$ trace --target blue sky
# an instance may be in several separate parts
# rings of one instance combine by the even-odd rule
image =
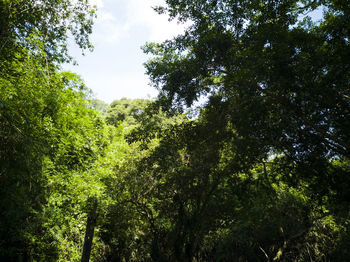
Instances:
[[[81,56],[81,51],[74,45],[69,46],[71,53],[78,63],[78,66],[68,65],[64,65],[64,70],[69,70],[78,74],[83,78],[86,84],[94,93],[95,97],[109,103],[113,101],[124,97],[131,98],[140,98],[155,97],[158,93],[153,87],[149,86],[149,82],[148,78],[145,74],[143,63],[147,61],[148,57],[142,52],[141,47],[147,42],[159,42],[172,37],[184,31],[184,25],[179,24],[175,21],[169,22],[167,15],[159,15],[150,7],[163,4],[164,0],[90,0],[91,4],[96,4],[98,8],[97,16],[91,37],[91,41],[95,47],[92,53],[86,52],[85,56]]]

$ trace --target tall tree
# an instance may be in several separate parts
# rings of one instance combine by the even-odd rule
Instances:
[[[181,104],[191,105],[203,95],[213,99],[208,99],[207,108],[211,108],[212,100],[226,108],[227,120],[233,124],[239,135],[252,138],[257,146],[266,152],[270,150],[285,151],[295,160],[310,157],[314,154],[349,157],[349,85],[348,81],[349,69],[349,7],[347,1],[294,1],[195,1],[166,1],[168,6],[163,8],[158,8],[158,12],[168,12],[171,18],[179,17],[181,21],[191,20],[192,24],[185,34],[161,44],[148,44],[144,50],[155,55],[146,66],[151,79],[161,92],[160,99],[167,102],[167,107]],[[324,15],[320,22],[313,23],[307,13],[324,8]],[[305,16],[300,21],[299,16]]]
[[[223,179],[218,188],[224,189],[216,197],[225,196],[221,202],[231,201],[237,204],[237,208],[230,211],[224,219],[217,211],[217,221],[226,221],[229,226],[213,225],[216,232],[232,232],[225,235],[216,235],[219,239],[208,254],[211,258],[219,246],[227,251],[223,257],[233,257],[256,261],[267,259],[291,261],[304,260],[308,252],[312,258],[323,256],[328,259],[345,258],[348,253],[340,248],[349,241],[348,190],[342,185],[349,185],[350,125],[349,80],[349,4],[345,1],[202,1],[187,1],[167,0],[167,7],[157,7],[158,12],[167,13],[173,18],[191,22],[184,34],[159,44],[150,43],[144,47],[145,52],[154,54],[145,66],[151,79],[160,92],[158,100],[167,111],[179,111],[201,99],[205,99],[197,133],[206,132],[209,137],[193,135],[193,128],[184,128],[199,140],[194,145],[206,145],[214,152],[220,152],[219,157],[223,162],[214,163],[211,172],[218,170],[218,176]],[[173,160],[158,162],[156,158],[151,158],[148,165],[154,177],[172,174],[179,180],[175,185],[184,182],[191,171],[188,165],[178,163],[173,159],[176,154],[170,149],[183,139],[186,155],[191,156],[192,143],[183,136],[184,131],[173,131],[170,136],[172,142],[167,144],[168,138],[159,144],[165,157]],[[283,202],[298,214],[296,224],[291,223],[293,216],[282,207]],[[268,231],[263,222],[266,213],[270,217],[271,234],[263,238]],[[309,15],[322,10],[323,14],[318,22]],[[244,192],[241,188],[255,193],[246,195],[247,204],[243,204]],[[309,248],[299,249],[295,244],[305,242]],[[205,179],[205,174],[197,171],[198,179]],[[342,235],[336,233],[340,227],[346,232]],[[195,257],[196,251],[192,250],[189,260]],[[186,255],[185,248],[181,248],[183,260]],[[174,173],[181,165],[185,165],[179,173]],[[272,200],[265,195],[275,196],[277,201]],[[161,209],[155,209],[154,214],[161,214]],[[202,235],[208,240],[211,233]],[[256,227],[257,236],[250,227]],[[293,207],[293,200],[300,204]],[[216,141],[211,146],[209,139]],[[319,245],[327,240],[328,245]],[[214,193],[209,199],[216,199]],[[235,234],[242,235],[238,240]],[[328,230],[322,231],[320,225]],[[171,202],[176,207],[174,198]],[[180,192],[178,188],[173,192]]]
[[[61,62],[70,60],[67,50],[68,31],[74,36],[77,43],[82,49],[91,48],[88,36],[90,35],[94,10],[86,1],[44,1],[0,0],[0,7],[0,165],[1,195],[0,206],[1,211],[0,228],[0,259],[6,261],[52,260],[64,256],[58,253],[61,245],[58,239],[59,232],[64,232],[60,223],[54,224],[63,212],[59,203],[62,199],[56,198],[56,209],[51,201],[53,195],[58,196],[63,184],[54,182],[62,179],[66,170],[72,171],[88,165],[99,157],[97,144],[102,145],[104,128],[98,130],[98,124],[104,125],[93,110],[88,110],[84,98],[86,89],[81,79],[73,74],[58,72],[57,68]],[[79,111],[81,118],[76,117]]]

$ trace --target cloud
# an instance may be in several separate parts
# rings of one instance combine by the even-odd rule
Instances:
[[[183,33],[187,25],[177,23],[177,21],[169,21],[167,15],[160,15],[155,12],[152,7],[165,5],[164,0],[147,0],[149,1],[141,0],[128,0],[128,16],[130,19],[130,23],[137,26],[141,25],[146,27],[150,32],[148,41],[163,41],[167,39],[171,38],[179,34]]]
[[[116,19],[114,15],[112,13],[101,11],[99,14],[99,22],[110,22],[108,21],[112,22],[117,20]]]
[[[96,32],[94,38],[95,42],[104,42],[112,44],[117,44],[121,41],[129,37],[132,29],[139,28],[143,28],[148,34],[148,38],[144,41],[150,41],[159,42],[170,39],[179,34],[183,33],[187,25],[179,24],[175,21],[168,21],[167,15],[160,15],[155,12],[152,7],[166,4],[161,0],[124,0],[119,2],[119,4],[111,0],[89,0],[91,4],[95,4],[99,7],[95,24],[96,26],[94,32]]]
[[[93,37],[93,40],[96,44],[101,43],[117,44],[123,37],[127,36],[130,28],[129,24],[118,20],[115,14],[109,11],[106,11],[105,8],[99,8],[97,12],[97,20],[95,21],[95,25]]]

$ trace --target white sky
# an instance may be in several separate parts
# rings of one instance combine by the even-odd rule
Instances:
[[[145,70],[142,64],[147,61],[148,57],[142,52],[141,47],[147,42],[159,42],[170,38],[184,31],[184,26],[175,21],[169,22],[167,15],[159,15],[153,11],[152,6],[163,5],[164,0],[90,0],[91,3],[95,4],[99,7],[92,34],[90,39],[95,47],[93,53],[87,52],[85,56],[81,56],[81,51],[75,46],[70,47],[71,53],[78,62],[79,66],[65,65],[64,69],[74,72],[82,76],[86,84],[94,92],[95,97],[109,103],[113,101],[124,97],[131,98],[140,98],[155,97],[158,93],[153,87],[149,86],[148,76],[145,75]]]

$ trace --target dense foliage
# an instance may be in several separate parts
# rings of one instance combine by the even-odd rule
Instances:
[[[110,175],[114,167],[128,148],[123,139],[123,131],[106,125],[102,116],[92,108],[86,97],[89,92],[79,77],[70,72],[59,72],[58,67],[61,62],[69,60],[66,47],[68,29],[74,35],[78,45],[83,49],[89,47],[88,35],[91,30],[93,11],[86,1],[15,1],[0,1],[1,40],[0,51],[0,198],[0,261],[75,261],[80,259],[87,215],[89,211],[88,199],[97,198],[101,208],[109,203],[103,180]]]
[[[24,47],[27,53],[29,50],[32,54],[50,61],[57,61],[61,62],[71,60],[68,51],[67,44],[69,32],[73,37],[81,49],[93,48],[87,36],[91,33],[95,8],[89,5],[87,0],[79,0],[75,1],[63,0],[0,0],[0,37],[1,41],[0,52],[1,63],[5,60],[12,60],[19,51]],[[43,49],[45,53],[37,53],[37,49]],[[7,68],[2,66],[2,70]]]
[[[148,43],[143,49],[153,57],[146,63],[147,72],[160,93],[157,101],[122,99],[108,104],[91,98],[81,78],[73,73],[59,71],[59,64],[70,59],[66,48],[67,32],[71,32],[82,49],[88,48],[94,10],[85,0],[0,1],[0,261],[89,261],[81,258],[91,231],[93,238],[91,261],[347,261],[349,256],[350,234],[350,147],[350,49],[349,45],[350,9],[348,1],[334,0],[314,1],[166,0],[166,6],[155,9],[190,25],[184,34],[160,44]],[[324,14],[316,19],[322,9]]]
[[[166,7],[158,7],[158,11],[191,23],[185,34],[160,44],[149,44],[144,47],[145,51],[155,56],[145,65],[152,81],[160,90],[159,103],[170,112],[179,111],[200,99],[207,100],[197,120],[182,124],[168,133],[153,152],[147,166],[152,177],[162,176],[166,192],[154,187],[154,211],[162,222],[156,234],[163,234],[158,243],[155,253],[158,259],[182,261],[202,260],[219,261],[262,261],[266,260],[301,261],[341,261],[347,259],[348,251],[343,247],[349,244],[349,149],[350,112],[349,87],[349,1],[176,1],[169,0]],[[323,16],[316,22],[307,14],[323,10]],[[170,201],[168,208],[164,208],[166,200]]]

